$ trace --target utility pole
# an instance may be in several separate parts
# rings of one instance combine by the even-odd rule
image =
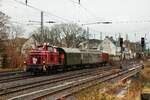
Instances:
[[[94,35],[94,40],[95,38],[95,33]]]
[[[126,34],[126,44],[125,44],[128,49],[128,42],[129,44],[128,38],[128,34]]]
[[[102,32],[100,32],[100,40],[102,40]]]
[[[88,44],[87,48],[89,49],[89,27],[87,27],[87,34]]]
[[[116,44],[115,42],[116,48],[116,50],[115,51],[117,56],[117,45],[118,41],[117,34],[115,34],[115,38]]]
[[[44,43],[44,39],[43,26],[43,11],[41,11],[41,30],[42,40]]]
[[[33,23],[37,23],[37,24],[42,26],[39,28],[41,28],[40,31],[41,35],[40,42],[44,42],[44,33],[45,35],[44,31],[44,13],[45,12],[41,11],[41,21],[35,21],[29,20],[29,22]],[[50,21],[46,21],[45,23],[50,23],[48,24],[53,23],[57,23],[55,21],[49,20]],[[31,25],[32,25],[32,24],[31,23]]]

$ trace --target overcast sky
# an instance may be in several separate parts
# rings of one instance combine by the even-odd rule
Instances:
[[[129,39],[133,41],[140,41],[140,38],[146,34],[147,40],[145,41],[150,42],[150,8],[149,3],[150,5],[150,0],[81,0],[80,5],[78,4],[78,0],[28,0],[28,4],[34,7],[41,9],[47,13],[44,13],[44,21],[46,21],[51,20],[56,22],[57,23],[68,22],[72,22],[80,24],[91,23],[101,21],[112,21],[112,24],[95,24],[83,26],[84,28],[89,27],[93,38],[98,38],[100,37],[99,32],[104,32],[103,37],[107,35],[111,36],[111,35],[115,36],[115,33],[117,37],[120,32],[123,38],[124,37],[125,39],[125,34],[128,34]],[[0,5],[0,10],[5,13],[12,18],[11,19],[15,24],[17,21],[17,24],[27,29],[25,37],[26,36],[34,29],[40,26],[38,25],[27,25],[29,20],[38,21],[40,21],[40,11],[36,10],[24,5],[17,2],[15,1],[25,2],[25,0],[1,0]],[[45,23],[45,25],[51,26],[53,24],[49,24],[51,25]]]

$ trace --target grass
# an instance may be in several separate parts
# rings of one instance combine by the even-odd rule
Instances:
[[[126,94],[126,98],[128,98],[130,100],[139,100],[140,98],[140,93],[142,88],[141,81],[136,79],[133,79],[129,87],[129,89],[127,93]]]
[[[0,72],[6,72],[13,71],[22,70],[22,68],[0,68]]]
[[[141,77],[142,89],[142,93],[148,92],[149,94],[150,92],[150,61],[146,61],[148,62],[145,62],[145,66],[142,72],[141,73]]]
[[[88,88],[88,89],[83,90],[79,92],[74,95],[75,96],[77,100],[139,100],[139,96],[141,88],[141,86],[140,81],[133,81],[130,86],[130,87],[128,91],[127,90],[124,97],[118,97],[116,96],[117,92],[117,90],[126,86],[125,84],[119,84],[117,83],[113,84],[107,83],[101,84],[97,84],[96,86]]]
[[[145,66],[143,70],[141,71],[140,75],[140,79],[133,79],[128,90],[125,95],[125,97],[121,98],[117,97],[115,93],[116,93],[117,88],[119,88],[125,85],[126,84],[121,84],[121,85],[117,83],[113,84],[108,83],[100,84],[95,85],[97,86],[91,87],[90,88],[77,92],[79,93],[74,94],[74,95],[77,99],[78,100],[138,100],[140,99],[140,95],[141,91],[150,92],[150,62],[146,61],[145,63],[144,61]]]
[[[146,61],[148,62],[143,63],[145,64],[145,66],[142,72],[141,73],[141,77],[142,81],[150,81],[150,62]]]
[[[119,88],[123,86],[120,84],[112,84],[104,83],[102,84],[97,84],[97,85],[81,91],[75,94],[75,96],[77,99],[78,100],[124,100],[126,99],[121,99],[115,96],[115,95],[117,88]]]

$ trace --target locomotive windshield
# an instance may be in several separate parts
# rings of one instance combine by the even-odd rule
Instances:
[[[33,64],[40,64],[41,62],[41,56],[39,55],[30,55],[30,62]]]

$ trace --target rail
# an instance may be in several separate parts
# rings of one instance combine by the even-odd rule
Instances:
[[[52,99],[51,96],[52,97],[56,97],[54,98],[53,99],[54,100],[64,98],[69,96],[78,91],[84,89],[82,88],[87,88],[94,85],[98,83],[100,83],[108,81],[114,81],[129,77],[133,76],[134,75],[140,71],[142,69],[143,65],[139,64],[137,65],[132,68],[127,69],[107,74],[97,74],[89,76],[85,78],[85,77],[83,78],[70,81],[67,81],[58,85],[48,88],[42,90],[36,91],[29,93],[17,96],[9,99],[9,100],[20,99],[28,100],[31,99],[40,99],[48,97]],[[69,92],[66,93],[67,90],[71,90],[73,91]],[[60,93],[61,93],[61,96],[55,96]]]

